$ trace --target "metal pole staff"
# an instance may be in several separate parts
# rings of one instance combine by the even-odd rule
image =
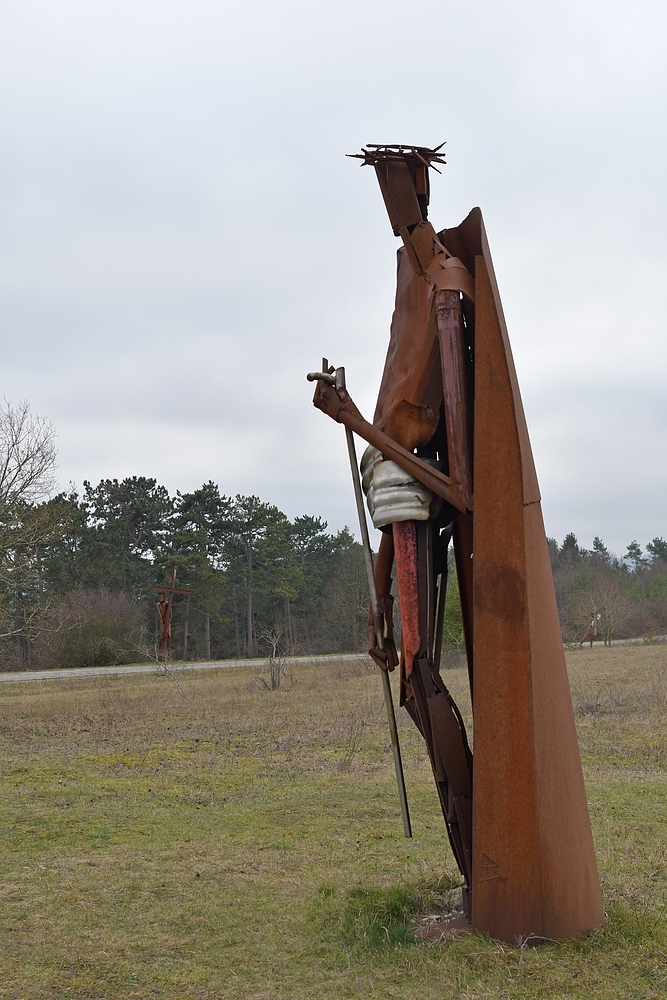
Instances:
[[[349,428],[345,427],[346,437],[363,549],[369,589],[371,608],[378,647],[384,651],[384,636],[377,589],[373,559],[369,536],[360,477],[353,434]],[[384,699],[389,727],[404,833],[406,838],[412,838],[412,833],[396,719],[388,671],[381,670]],[[334,377],[326,372],[326,360],[323,360],[323,373],[310,373],[307,377],[309,381],[324,380],[338,388],[345,389],[345,368],[337,368]]]

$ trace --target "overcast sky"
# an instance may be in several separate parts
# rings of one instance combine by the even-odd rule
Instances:
[[[619,554],[631,540],[667,536],[667,321],[666,4],[658,1],[470,0],[466,3],[382,0],[260,0],[254,3],[194,0],[0,0],[0,390],[13,402],[23,398],[58,427],[60,482],[152,475],[174,492],[191,490],[212,478],[226,494],[255,493],[289,514],[320,514],[336,529],[355,520],[342,429],[313,409],[306,375],[325,355],[347,369],[348,385],[363,413],[371,418],[384,359],[393,304],[396,247],[372,170],[344,157],[367,142],[414,142],[430,146],[446,140],[448,165],[433,178],[430,217],[437,229],[457,224],[475,204],[484,214],[510,332],[540,479],[547,531],[560,539],[572,529],[588,547],[597,533]]]

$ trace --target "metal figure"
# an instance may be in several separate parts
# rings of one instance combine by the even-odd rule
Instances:
[[[327,366],[307,377],[317,381],[314,405],[368,442],[360,467],[373,524],[383,532],[375,569],[377,600],[371,610],[371,656],[384,672],[393,669],[392,572],[395,567],[401,617],[400,700],[425,740],[453,854],[464,879],[464,911],[473,928],[506,941],[529,937],[563,939],[601,926],[604,917],[535,468],[508,337],[481,214],[476,207],[458,227],[437,233],[428,220],[429,167],[444,162],[440,147],[368,146],[357,156],[374,167],[394,233],[400,237],[396,301],[386,361],[373,422],[366,422],[346,390],[343,370]],[[450,539],[454,547],[473,709],[474,758],[462,716],[439,673]]]
[[[587,639],[590,641],[590,647],[592,650],[593,642],[597,640],[598,632],[598,623],[601,617],[601,612],[593,610],[590,614],[591,621],[586,631],[580,641],[579,646],[581,647]]]
[[[157,592],[159,597],[156,607],[159,623],[159,638],[156,644],[156,659],[165,658],[171,656],[172,646],[172,607],[174,594],[187,595],[188,599],[184,637],[184,653],[187,654],[189,602],[191,591],[186,589],[179,589],[175,587],[177,571],[177,566],[173,565],[172,569],[171,586],[154,586],[153,590]]]

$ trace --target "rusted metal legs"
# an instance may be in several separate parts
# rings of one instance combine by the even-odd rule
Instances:
[[[439,540],[428,522],[403,521],[392,524],[402,627],[401,703],[405,706],[425,740],[452,849],[467,887],[472,885],[472,759],[462,718],[433,661],[433,650],[439,646],[435,621],[442,621],[442,614],[435,615],[436,545]],[[444,606],[447,573],[441,573],[440,608]],[[465,902],[468,911],[469,895],[466,891]]]

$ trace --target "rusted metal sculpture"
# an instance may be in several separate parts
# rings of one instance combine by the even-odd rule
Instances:
[[[591,621],[579,644],[581,648],[586,640],[590,640],[590,648],[592,649],[594,640],[596,641],[598,634],[598,622],[601,616],[601,612],[593,610],[590,615]]]
[[[156,642],[156,659],[165,658],[171,656],[172,646],[172,608],[174,594],[187,595],[188,601],[187,607],[189,612],[189,600],[191,591],[187,589],[179,589],[175,587],[177,572],[177,566],[173,565],[172,569],[171,586],[154,586],[153,590],[158,593],[159,599],[156,606],[159,628],[159,636]],[[188,626],[188,615],[186,612],[186,619],[184,635],[184,654],[187,654]]]
[[[426,742],[451,846],[465,883],[463,908],[473,928],[508,941],[529,936],[563,939],[602,925],[603,910],[537,481],[525,418],[481,213],[475,208],[459,227],[436,233],[427,217],[430,166],[443,160],[439,147],[369,146],[358,155],[375,169],[394,233],[400,238],[396,303],[386,361],[373,423],[366,422],[345,389],[344,371],[327,366],[308,377],[317,380],[314,405],[369,443],[360,465],[373,523],[384,532],[375,568],[378,624],[371,629],[371,655],[383,670],[393,670],[392,571],[395,564],[401,617],[400,699]],[[439,671],[450,539],[454,547],[473,709],[474,758],[461,714]]]

